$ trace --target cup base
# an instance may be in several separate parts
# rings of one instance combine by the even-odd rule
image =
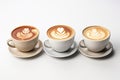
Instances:
[[[110,41],[108,44],[105,48],[105,49],[99,52],[94,52],[89,50],[85,47],[81,47],[81,44],[85,42],[82,40],[81,39],[79,46],[79,51],[80,51],[82,55],[92,58],[100,58],[104,57],[108,55],[112,52],[113,48],[112,43]]]
[[[57,58],[61,58],[68,57],[74,54],[77,50],[77,46],[75,42],[73,44],[70,48],[70,49],[64,52],[59,52],[54,50],[50,47],[47,47],[45,43],[48,43],[49,45],[49,41],[47,40],[45,40],[44,43],[44,50],[48,56],[54,57]],[[73,45],[74,45],[74,46],[73,47]]]
[[[35,47],[33,50],[26,52],[19,51],[17,48],[9,47],[8,48],[9,50],[12,54],[13,55],[16,57],[21,58],[29,58],[37,55],[42,51],[43,47],[42,42],[39,40],[38,40],[40,43],[39,47]]]

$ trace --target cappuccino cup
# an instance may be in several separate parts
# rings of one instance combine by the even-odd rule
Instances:
[[[100,26],[94,25],[93,26],[89,26],[85,28],[82,32],[83,37],[84,41],[84,46],[81,47],[85,47],[89,50],[93,52],[99,52],[103,50],[109,42],[110,36],[111,35],[109,30],[104,27]]]
[[[47,31],[48,40],[52,49],[58,52],[64,52],[68,50],[69,48],[70,50],[70,48],[74,42],[75,33],[74,29],[69,26],[65,25],[57,25],[50,27]]]
[[[16,28],[11,32],[11,36],[12,38],[7,41],[8,46],[15,48],[16,48],[20,51],[23,51],[24,52],[33,50],[35,46],[36,46],[39,41],[38,42],[39,30],[38,29],[32,26],[24,25],[25,26],[20,26]]]

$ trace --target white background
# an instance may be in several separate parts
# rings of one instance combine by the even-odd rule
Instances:
[[[120,0],[0,0],[0,80],[120,80]],[[92,25],[99,25],[104,26],[110,30],[111,32],[111,37],[110,41],[112,42],[114,49],[114,51],[112,55],[106,58],[102,59],[94,59],[88,58],[84,56],[78,52],[72,57],[64,59],[58,59],[47,56],[44,51],[38,56],[31,59],[20,59],[15,57],[9,52],[8,47],[6,43],[10,36],[11,38],[10,33],[15,27],[23,25],[31,25],[36,27],[40,30],[40,34],[39,39],[43,42],[47,39],[46,32],[48,28],[57,24],[63,24],[71,26],[75,29],[76,33],[76,35],[75,40],[78,44],[82,37],[81,31],[87,26]]]

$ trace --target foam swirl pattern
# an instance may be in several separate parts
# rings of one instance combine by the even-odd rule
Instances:
[[[19,27],[13,30],[12,33],[13,38],[14,38],[18,40],[26,40],[34,38],[38,33],[37,29],[33,27],[32,27],[23,26]]]
[[[31,33],[29,29],[30,28],[25,28],[21,31],[23,32],[18,32],[16,35],[19,39],[24,40],[32,37],[33,35],[32,31]]]
[[[62,27],[57,27],[59,28],[54,28],[56,29],[52,30],[50,34],[52,38],[59,39],[60,40],[61,39],[65,39],[69,37],[70,36],[70,32]]]
[[[89,30],[86,32],[86,36],[89,38],[96,40],[100,40],[105,38],[106,36],[105,32],[103,30],[97,29],[92,29],[90,30]]]

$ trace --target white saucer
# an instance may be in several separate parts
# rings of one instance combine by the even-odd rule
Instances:
[[[21,58],[29,58],[34,56],[38,54],[42,51],[43,47],[42,43],[39,39],[38,42],[34,49],[32,51],[26,52],[22,52],[17,49],[18,48],[9,47],[9,51],[16,57]]]
[[[105,49],[102,51],[97,53],[95,52],[90,51],[86,48],[81,47],[82,44],[83,46],[84,42],[82,39],[79,44],[79,50],[81,53],[82,54],[85,56],[92,58],[100,58],[104,57],[108,55],[112,52],[113,48],[112,44],[109,42]]]
[[[48,56],[59,58],[62,58],[70,56],[74,54],[77,50],[77,46],[75,42],[74,43],[68,51],[62,52],[58,52],[49,47],[45,47],[47,46],[45,45],[50,46],[49,42],[50,41],[46,40],[44,42],[44,50]]]

